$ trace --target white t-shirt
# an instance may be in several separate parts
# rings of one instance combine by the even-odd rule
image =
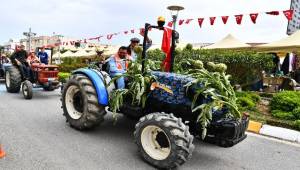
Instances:
[[[294,55],[295,54],[291,53],[289,55],[289,72],[293,71],[293,64],[292,66],[293,63]]]

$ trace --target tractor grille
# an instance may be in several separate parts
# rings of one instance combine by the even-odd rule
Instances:
[[[57,77],[57,73],[55,71],[54,73],[48,72],[49,73],[45,73],[45,77],[49,77],[49,78],[53,77]]]

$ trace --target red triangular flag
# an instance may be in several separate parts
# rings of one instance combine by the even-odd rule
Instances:
[[[145,29],[146,28],[140,28],[140,34],[144,35]]]
[[[114,34],[108,34],[107,37],[108,40],[111,40]]]
[[[184,22],[184,20],[179,20],[179,25],[182,25]]]
[[[279,11],[268,11],[270,12],[266,12],[266,14],[271,15],[279,15]]]
[[[222,20],[224,24],[226,24],[228,20],[229,16],[222,16]]]
[[[185,24],[189,24],[193,19],[187,19],[185,23]]]
[[[128,31],[124,31],[124,34],[128,34]]]
[[[133,30],[132,28],[131,33],[134,33],[134,29]]]
[[[214,24],[216,17],[210,17],[210,24],[213,25],[214,25]]]
[[[258,13],[251,13],[250,15],[251,21],[255,24],[256,24],[256,20],[258,16]]]
[[[201,29],[204,19],[205,18],[198,18],[198,23]]]
[[[170,27],[174,26],[173,25],[173,22],[171,21],[169,22],[168,22],[167,26]]]
[[[295,11],[292,10],[287,10],[283,11],[284,14],[288,20],[288,21],[292,20],[293,16],[293,12]]]
[[[237,24],[240,25],[242,21],[243,15],[235,15]]]

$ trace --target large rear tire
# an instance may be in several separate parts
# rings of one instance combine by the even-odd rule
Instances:
[[[96,91],[92,83],[89,78],[84,75],[80,74],[74,74],[64,86],[62,96],[62,105],[63,111],[67,121],[72,127],[79,130],[83,130],[90,129],[98,125],[104,121],[104,117],[106,113],[105,108],[99,105]]]
[[[13,66],[11,67],[10,67],[6,70],[5,75],[5,81],[7,92],[12,93],[18,93],[20,90],[22,78],[20,71],[15,67]]]
[[[182,122],[180,118],[177,118],[171,114],[159,113],[152,113],[141,118],[136,125],[136,129],[134,133],[135,141],[141,154],[145,161],[158,168],[169,169],[175,168],[185,163],[191,156],[194,149],[193,140],[193,136],[189,132],[189,128]]]
[[[25,99],[32,99],[33,93],[33,87],[31,82],[27,80],[25,80],[22,84],[22,92]]]

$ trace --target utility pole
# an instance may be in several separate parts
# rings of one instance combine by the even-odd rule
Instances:
[[[23,35],[26,36],[29,41],[29,47],[28,51],[31,51],[31,38],[35,36],[36,34],[37,33],[33,33],[31,30],[31,28],[29,28],[29,32],[23,32]]]

